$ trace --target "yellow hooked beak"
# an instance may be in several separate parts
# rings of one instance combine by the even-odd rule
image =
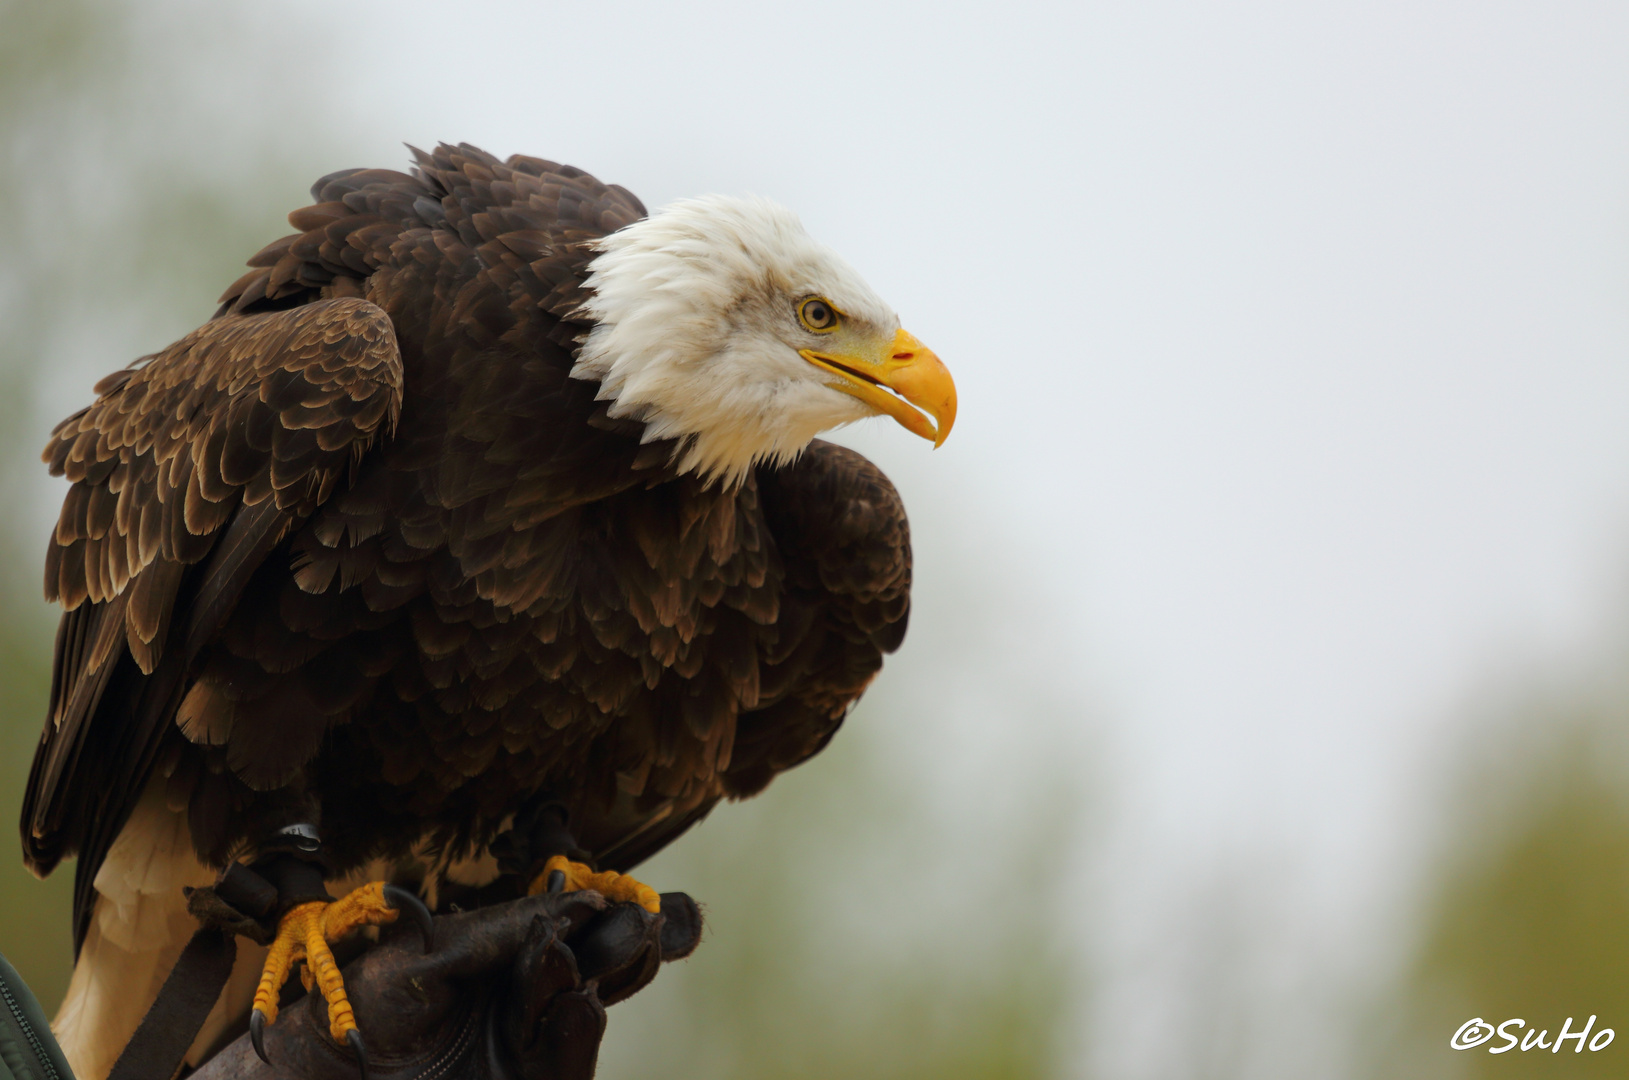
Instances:
[[[800,354],[811,363],[838,377],[832,388],[854,396],[878,412],[891,416],[908,430],[935,443],[936,448],[944,442],[954,423],[957,405],[955,388],[950,374],[938,357],[915,337],[900,328],[888,348],[876,350],[876,355],[860,355],[801,349]],[[933,417],[934,423],[929,423],[922,410]]]

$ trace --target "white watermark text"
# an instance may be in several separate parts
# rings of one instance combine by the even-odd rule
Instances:
[[[1576,1053],[1582,1053],[1586,1047],[1593,1053],[1609,1047],[1615,1037],[1614,1029],[1603,1026],[1590,1035],[1598,1017],[1592,1013],[1581,1029],[1573,1030],[1574,1017],[1568,1017],[1552,1040],[1549,1030],[1529,1026],[1523,1018],[1508,1019],[1496,1026],[1480,1017],[1469,1020],[1459,1027],[1450,1040],[1450,1047],[1455,1050],[1469,1050],[1482,1046],[1498,1036],[1504,1042],[1487,1047],[1490,1054],[1501,1054],[1516,1050],[1524,1052],[1536,1049],[1559,1053],[1566,1041],[1576,1040],[1576,1045],[1570,1048]]]

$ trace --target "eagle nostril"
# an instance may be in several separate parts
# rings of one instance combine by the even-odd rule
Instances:
[[[908,360],[913,359],[915,354],[912,352],[901,352],[893,354],[892,358],[896,360]]]

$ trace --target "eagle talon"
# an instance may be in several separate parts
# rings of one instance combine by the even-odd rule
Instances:
[[[528,890],[529,895],[585,890],[597,891],[614,903],[629,902],[637,904],[653,914],[660,913],[660,899],[655,890],[630,876],[611,871],[595,872],[589,865],[571,860],[562,855],[555,855],[547,860],[541,873],[532,883]]]
[[[272,1064],[266,1052],[264,1044],[264,1034],[267,1023],[266,1013],[257,1007],[251,1010],[249,1025],[251,1042],[257,1054],[268,1066]]]
[[[346,1033],[346,1040],[357,1058],[359,1067],[361,1080],[369,1080],[369,1062],[360,1031],[353,1027]]]
[[[330,1034],[336,1043],[347,1042],[355,1048],[356,1023],[339,969],[329,945],[364,926],[394,923],[406,909],[424,934],[427,952],[431,943],[429,913],[422,903],[406,891],[377,881],[363,886],[337,901],[316,900],[299,904],[282,915],[275,940],[270,947],[253,1004],[251,1031],[255,1031],[256,1019],[260,1030],[277,1020],[279,992],[296,962],[304,960],[310,988],[320,991],[327,1004]]]
[[[396,885],[385,884],[381,891],[384,900],[397,910],[404,911],[410,916],[421,935],[426,955],[433,950],[434,925],[431,912],[419,897],[408,890]]]

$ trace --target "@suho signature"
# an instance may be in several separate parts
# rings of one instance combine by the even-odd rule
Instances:
[[[1552,1039],[1548,1029],[1530,1025],[1522,1018],[1508,1019],[1496,1026],[1480,1017],[1472,1018],[1459,1027],[1450,1040],[1450,1047],[1455,1050],[1470,1050],[1491,1042],[1497,1036],[1503,1041],[1487,1047],[1489,1053],[1500,1054],[1512,1051],[1547,1050],[1552,1053],[1559,1053],[1565,1042],[1576,1039],[1576,1045],[1569,1048],[1576,1053],[1582,1053],[1586,1047],[1592,1052],[1602,1051],[1614,1041],[1615,1031],[1609,1027],[1594,1028],[1598,1017],[1592,1013],[1580,1029],[1573,1030],[1574,1017],[1568,1016]]]

